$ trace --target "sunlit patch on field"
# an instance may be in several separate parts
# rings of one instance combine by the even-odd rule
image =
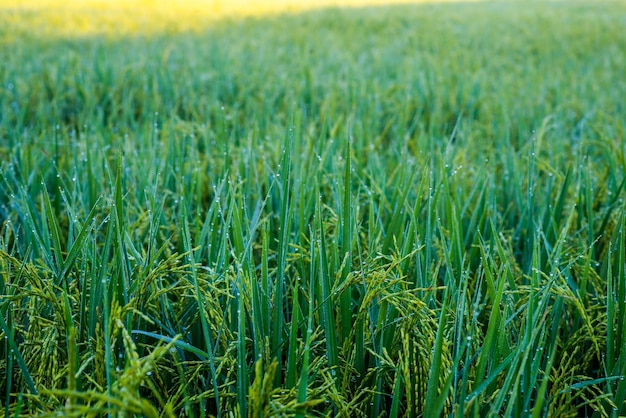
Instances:
[[[11,33],[3,34],[10,39],[15,39],[22,35],[51,35],[61,37],[103,35],[112,37],[137,34],[172,33],[202,30],[218,19],[300,12],[327,7],[356,7],[427,3],[449,3],[454,0],[302,0],[180,0],[176,1],[132,0],[127,1],[77,0],[8,0],[0,3],[0,35],[8,27],[12,28]],[[459,0],[464,3],[477,0]]]

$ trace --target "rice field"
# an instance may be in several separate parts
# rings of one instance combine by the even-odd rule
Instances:
[[[626,138],[626,4],[620,1],[576,2],[368,2],[265,2],[180,0],[169,5],[143,0],[129,2],[9,0],[0,4],[0,336],[0,406],[5,416],[122,417],[439,417],[616,417],[626,415]]]

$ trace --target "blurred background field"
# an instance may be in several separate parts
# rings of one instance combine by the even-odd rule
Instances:
[[[0,5],[0,338],[0,399],[6,416],[409,416],[611,416],[626,415],[626,244],[625,178],[626,6],[623,2],[423,2],[395,5],[378,2],[188,2],[4,1]]]
[[[165,31],[171,33],[202,30],[216,21],[227,18],[236,19],[246,16],[260,16],[281,13],[293,13],[329,7],[362,7],[390,4],[384,0],[323,0],[317,1],[273,0],[269,1],[255,0],[177,0],[165,2],[154,0],[105,1],[101,0],[70,0],[66,1],[50,0],[5,0],[0,6],[0,15],[6,30],[10,28],[13,36],[20,33],[38,36],[89,36],[93,35],[118,37],[126,35],[151,34]],[[398,0],[392,4],[427,3],[434,3],[434,0]],[[447,3],[451,0],[440,0],[436,3]]]

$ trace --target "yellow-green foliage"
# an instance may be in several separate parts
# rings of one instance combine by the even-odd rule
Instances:
[[[470,417],[617,416],[626,414],[626,306],[625,129],[626,7],[623,2],[498,2],[383,5],[381,1],[264,2],[232,1],[7,1],[0,4],[0,404],[5,416],[221,416]]]

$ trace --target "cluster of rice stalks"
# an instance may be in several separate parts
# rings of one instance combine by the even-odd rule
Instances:
[[[464,6],[472,20],[445,6],[320,11],[302,15],[217,24],[205,33],[114,41],[66,38],[15,42],[15,55],[0,67],[0,308],[0,395],[6,416],[368,416],[615,416],[626,413],[625,246],[623,100],[626,85],[616,78],[625,61],[625,40],[617,36],[626,13],[622,5],[524,7],[514,4]]]

